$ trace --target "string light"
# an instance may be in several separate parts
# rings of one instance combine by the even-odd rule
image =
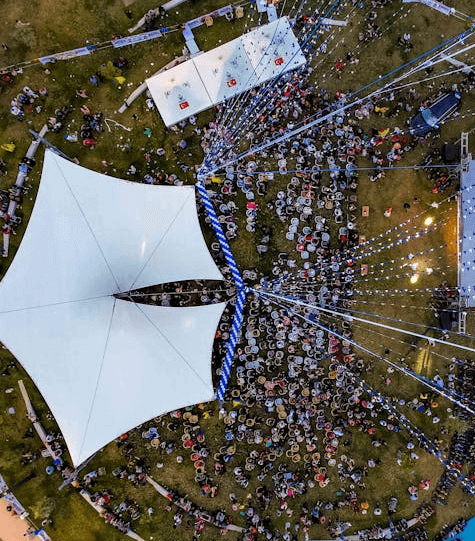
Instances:
[[[433,222],[434,221],[433,217],[429,216],[424,220],[424,225],[426,226],[430,226]]]

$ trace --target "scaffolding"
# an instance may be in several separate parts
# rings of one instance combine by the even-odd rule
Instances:
[[[458,313],[458,332],[466,335],[466,325],[468,304],[468,300],[467,296],[462,294],[461,285],[461,272],[462,264],[461,241],[463,233],[463,227],[462,218],[463,214],[462,209],[462,193],[458,199],[457,240],[458,238],[458,282],[459,290]],[[471,155],[469,151],[469,132],[461,132],[461,174],[468,173],[471,160]]]

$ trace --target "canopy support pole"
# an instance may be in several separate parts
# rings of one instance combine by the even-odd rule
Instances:
[[[235,312],[229,338],[225,357],[222,369],[221,379],[218,387],[217,394],[218,400],[223,401],[230,375],[235,349],[243,321],[245,301],[247,290],[245,289],[240,289],[238,293]]]
[[[27,417],[31,420],[36,431],[51,458],[54,460],[57,458],[55,452],[49,444],[50,443],[46,440],[47,435],[43,427],[40,423],[38,418],[29,398],[28,394],[24,385],[23,380],[18,380],[18,384],[27,410]]]
[[[245,288],[240,271],[237,266],[226,237],[217,216],[211,200],[208,194],[204,183],[204,179],[202,175],[198,175],[198,179],[196,186],[199,193],[212,226],[217,236],[225,257],[227,263],[229,267],[238,290]]]
[[[196,186],[212,226],[216,234],[227,263],[232,275],[238,291],[235,313],[228,343],[220,381],[217,392],[217,397],[219,401],[223,401],[229,378],[237,342],[243,320],[245,301],[247,291],[240,272],[238,268],[226,237],[217,216],[212,202],[207,192],[204,182],[205,178],[203,174],[198,173],[198,179]]]
[[[29,128],[29,132],[36,138],[36,146],[40,142],[44,144],[48,148],[58,155],[74,163],[78,163],[76,159],[71,158],[55,146],[48,141],[41,132],[39,133]]]

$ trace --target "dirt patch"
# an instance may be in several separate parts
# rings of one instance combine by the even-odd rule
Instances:
[[[28,536],[23,536],[29,527],[28,522],[21,519],[16,515],[12,515],[11,512],[7,511],[7,507],[6,502],[2,501],[0,504],[0,538],[3,541],[24,541]]]

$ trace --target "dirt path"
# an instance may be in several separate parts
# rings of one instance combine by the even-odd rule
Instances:
[[[23,535],[27,530],[29,526],[28,522],[19,518],[18,516],[12,516],[12,514],[6,510],[7,504],[4,500],[0,500],[0,537],[1,541],[24,541],[29,538]]]

